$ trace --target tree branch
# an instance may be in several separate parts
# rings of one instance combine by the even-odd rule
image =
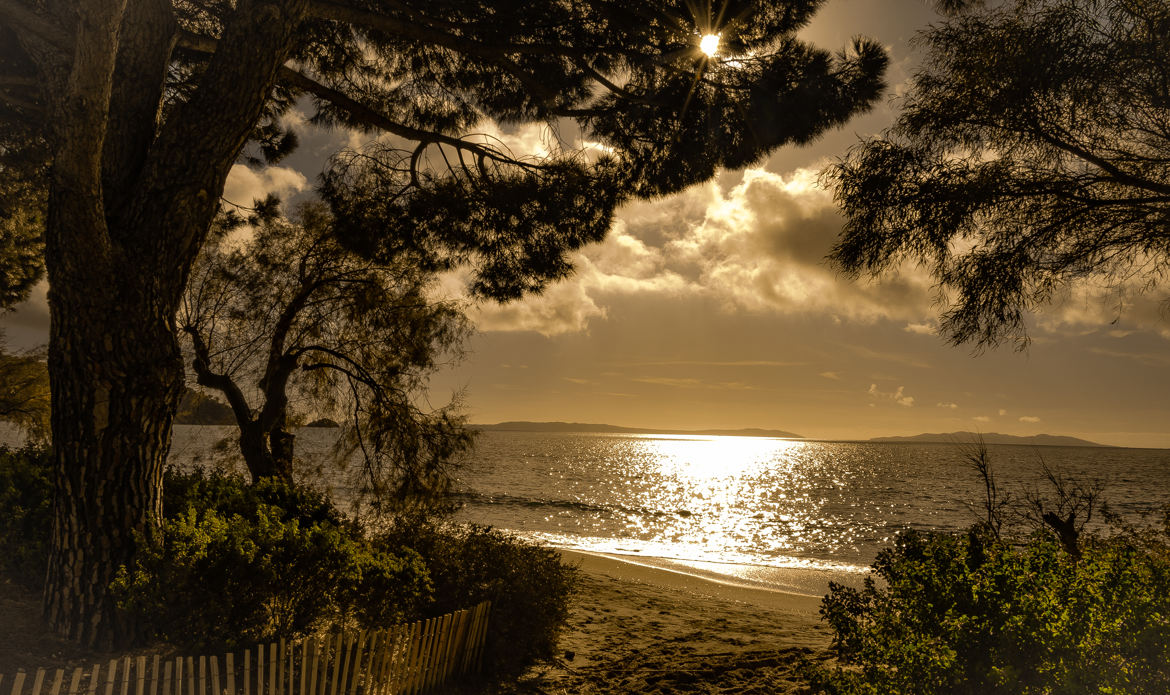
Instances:
[[[0,0],[0,19],[14,27],[33,34],[64,54],[73,54],[73,42],[65,30],[30,10],[24,5],[14,0]]]

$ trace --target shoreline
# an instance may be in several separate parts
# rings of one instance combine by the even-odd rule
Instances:
[[[678,564],[647,563],[645,559],[556,548],[565,562],[580,569],[579,588],[571,600],[568,619],[558,641],[559,658],[552,664],[535,668],[507,692],[520,694],[643,695],[672,695],[679,692],[795,693],[807,691],[801,671],[805,663],[825,663],[829,658],[830,630],[819,618],[819,597],[702,573],[702,569]]]
[[[566,562],[579,568],[586,574],[604,576],[617,580],[682,591],[704,597],[749,604],[774,610],[784,610],[812,616],[818,616],[821,598],[828,593],[828,581],[837,581],[859,586],[861,578],[846,577],[845,573],[799,568],[783,568],[690,561],[600,553],[573,549],[555,548]]]

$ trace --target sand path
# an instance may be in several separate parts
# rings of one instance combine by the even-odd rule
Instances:
[[[583,580],[559,647],[565,653],[559,665],[535,669],[516,690],[522,692],[560,694],[673,693],[794,693],[803,691],[797,669],[802,659],[824,660],[830,632],[818,621],[819,598],[720,583],[657,568],[641,566],[602,556],[562,551],[568,561],[581,564]]]

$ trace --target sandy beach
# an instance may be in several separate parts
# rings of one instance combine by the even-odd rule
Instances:
[[[518,686],[518,692],[559,694],[582,693],[795,693],[804,691],[796,670],[802,659],[828,659],[829,631],[818,621],[819,598],[809,593],[785,592],[712,577],[680,564],[670,567],[652,560],[635,560],[563,550],[565,560],[582,568],[582,583],[560,642],[562,657],[560,664],[536,669]]]

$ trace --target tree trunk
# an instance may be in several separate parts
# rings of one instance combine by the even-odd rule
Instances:
[[[172,329],[173,304],[153,294],[160,281],[129,272],[82,272],[88,282],[62,281],[61,274],[77,264],[50,257],[50,305],[52,321],[49,364],[51,382],[53,446],[57,480],[55,492],[53,536],[45,587],[45,614],[54,630],[89,645],[106,648],[124,646],[135,638],[136,629],[117,609],[108,589],[120,566],[131,562],[138,539],[150,536],[161,524],[161,473],[170,445],[171,427],[183,386],[181,357]],[[105,281],[101,292],[93,292],[93,281]]]
[[[253,483],[266,478],[276,478],[288,482],[292,482],[292,446],[293,436],[278,430],[266,431],[257,420],[252,420],[246,423],[239,423],[240,429],[239,446]]]

